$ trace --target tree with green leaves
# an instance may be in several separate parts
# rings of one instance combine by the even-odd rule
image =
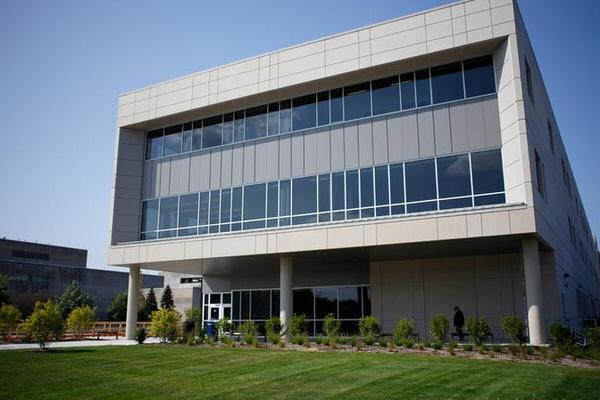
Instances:
[[[7,291],[10,278],[5,274],[0,273],[0,305],[5,304],[10,304],[10,300],[6,292]]]
[[[91,299],[87,293],[80,287],[78,281],[73,281],[64,291],[59,299],[58,303],[63,319],[67,319],[72,310],[79,307],[88,306],[92,307],[93,303]]]
[[[64,332],[64,323],[59,306],[51,300],[44,303],[42,302],[37,302],[33,312],[26,321],[24,325],[26,333],[34,339],[39,345],[42,350],[46,349],[49,341],[52,339],[59,340]]]
[[[81,338],[85,332],[90,330],[93,326],[95,321],[95,308],[85,305],[87,306],[78,307],[72,310],[67,320],[67,327],[74,332],[73,333],[77,338]]]
[[[121,292],[116,295],[112,300],[107,310],[109,317],[112,321],[125,321],[127,312],[127,292]]]
[[[172,291],[169,285],[167,284],[162,294],[160,304],[161,308],[166,309],[170,309],[174,308],[174,302],[173,298]]]
[[[4,333],[5,337],[9,336],[12,331],[16,329],[21,319],[21,313],[19,309],[13,305],[3,304],[0,308],[0,333]]]
[[[151,316],[152,312],[158,310],[158,304],[155,293],[153,288],[150,288],[146,297],[146,304],[147,312],[148,316]]]
[[[155,337],[158,337],[162,343],[174,343],[181,331],[181,315],[172,308],[163,308],[152,313],[151,324],[151,331]]]

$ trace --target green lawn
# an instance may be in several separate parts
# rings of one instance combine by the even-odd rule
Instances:
[[[0,399],[135,399],[240,398],[244,399],[299,398],[313,399],[330,398],[346,399],[385,398],[467,399],[472,398],[517,399],[587,399],[600,398],[600,371],[564,367],[414,355],[351,353],[321,353],[269,350],[195,348],[179,346],[146,345],[123,347],[103,347],[55,350],[46,354],[33,351],[0,351]]]

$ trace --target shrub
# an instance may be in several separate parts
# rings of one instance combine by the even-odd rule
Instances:
[[[75,308],[86,306],[86,305],[91,307],[93,304],[91,299],[87,293],[80,287],[77,281],[72,281],[72,283],[66,288],[61,296],[58,301],[58,305],[60,309],[63,319],[66,319]]]
[[[575,346],[575,342],[572,336],[571,330],[568,326],[557,323],[555,323],[549,326],[550,338],[550,342],[552,346],[560,350],[567,351]]]
[[[471,344],[464,344],[463,346],[463,350],[469,352],[473,351],[473,345]]]
[[[11,331],[15,330],[18,326],[21,319],[21,313],[19,309],[13,305],[5,304],[0,307],[0,333],[5,333],[5,337],[6,336],[10,335]]]
[[[240,331],[244,334],[244,342],[249,345],[253,345],[253,344],[257,343],[257,336],[259,328],[257,324],[253,321],[247,320],[242,323],[239,327]]]
[[[586,329],[586,335],[589,347],[593,350],[600,350],[600,327],[591,327]]]
[[[185,313],[186,321],[193,324],[194,333],[194,337],[197,338],[202,336],[202,310],[198,307],[193,307],[186,310],[185,309]],[[150,291],[148,295],[150,297]],[[155,308],[157,309],[152,311],[155,311],[159,308]],[[153,300],[156,302],[156,299]],[[148,298],[147,301],[148,303]]]
[[[354,336],[353,336],[349,338],[347,344],[351,346],[352,347],[356,347],[358,343],[358,339]]]
[[[168,343],[166,342],[174,343],[177,338],[180,334],[180,330],[182,322],[180,313],[171,308],[163,308],[152,313],[151,320],[151,328],[152,334],[160,339],[161,343]]]
[[[418,345],[417,343],[417,348],[420,352],[421,351],[425,350],[425,346],[423,344],[419,343]]]
[[[524,332],[525,328],[524,322],[518,318],[514,316],[506,316],[501,319],[501,324],[504,334],[506,338],[510,339],[513,344],[522,344],[525,340]]]
[[[221,338],[230,333],[232,329],[232,326],[231,321],[226,317],[221,318],[223,319],[218,320],[215,324],[215,329],[217,330],[219,338]]]
[[[486,354],[486,348],[484,346],[480,345],[478,345],[477,348],[478,353],[483,355]]]
[[[115,321],[125,321],[127,312],[127,292],[121,292],[116,295],[112,300],[107,309],[107,311],[110,320]]]
[[[408,349],[412,348],[414,345],[414,341],[410,338],[403,340],[403,346]]]
[[[281,339],[279,333],[268,333],[267,336],[267,340],[274,345],[278,345]]]
[[[427,348],[431,347],[431,341],[429,340],[425,340],[423,341],[423,345],[426,349]]]
[[[315,337],[315,342],[317,345],[321,345],[322,343],[323,338],[322,335],[318,335],[320,336]]]
[[[483,318],[477,317],[469,317],[466,322],[466,329],[469,334],[471,340],[477,345],[481,345],[486,338],[489,332],[489,327],[487,323]]]
[[[83,336],[84,332],[89,331],[93,327],[95,320],[95,309],[88,305],[86,306],[78,307],[72,310],[68,317],[67,322],[67,327],[74,332],[75,337],[79,338]]]
[[[514,356],[518,355],[520,352],[520,346],[518,345],[509,345],[508,348],[509,352]]]
[[[378,321],[376,317],[372,316],[365,316],[359,320],[359,332],[361,336],[365,337],[370,336],[375,337],[379,335],[380,331],[380,326]]]
[[[375,337],[373,336],[365,336],[363,342],[364,340],[364,344],[368,346],[372,346],[375,342]]]
[[[282,326],[280,318],[276,316],[273,316],[265,322],[265,330],[267,335],[272,334],[280,335],[282,331]]]
[[[413,336],[415,328],[414,323],[411,319],[403,318],[398,321],[397,326],[393,329],[393,333],[394,339],[396,344],[401,345],[402,341],[409,338]]]
[[[341,322],[337,319],[335,317],[332,313],[326,315],[323,325],[323,333],[330,337],[337,337],[341,329]]]
[[[496,353],[501,353],[503,352],[502,348],[503,347],[498,344],[494,343],[491,347],[492,347],[492,351]]]
[[[304,335],[308,333],[308,324],[306,320],[306,315],[302,314],[301,315],[293,314],[290,323],[290,331],[289,333],[293,336]]]
[[[304,336],[306,337],[303,337],[303,346],[306,348],[310,348],[310,342],[308,336]]]
[[[441,350],[442,348],[442,344],[441,342],[436,340],[432,344],[432,348],[436,350]]]
[[[141,327],[140,327],[136,330],[135,337],[135,338],[138,344],[143,344],[147,337],[147,331],[145,328]]]
[[[64,330],[64,322],[58,305],[50,300],[44,303],[39,301],[35,305],[34,310],[25,323],[24,327],[27,334],[38,343],[41,349],[45,350],[50,339],[59,340]]]
[[[437,314],[431,319],[430,330],[431,337],[435,340],[439,342],[444,342],[446,339],[449,327],[449,322],[447,318],[444,314]]]
[[[304,337],[301,335],[297,335],[292,337],[292,343],[298,345],[303,345],[304,341]]]
[[[329,341],[330,342],[328,337],[322,337],[321,340],[322,345],[326,346],[329,345]]]
[[[386,338],[384,336],[380,336],[378,339],[378,342],[379,346],[383,348],[387,346],[388,343]]]

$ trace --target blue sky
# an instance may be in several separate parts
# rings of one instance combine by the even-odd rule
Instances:
[[[0,3],[0,183],[0,236],[89,249],[88,266],[105,267],[106,261],[112,164],[118,94],[169,79],[258,54],[444,4],[449,1],[421,0],[334,0],[205,2],[195,1],[47,1],[5,0]],[[598,178],[600,133],[597,123],[600,87],[600,1],[573,0],[566,3],[560,0],[521,0],[520,7],[543,74],[588,216],[595,232],[600,233],[600,187]]]

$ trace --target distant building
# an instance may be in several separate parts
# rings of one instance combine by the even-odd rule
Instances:
[[[202,307],[202,290],[203,278],[199,275],[193,275],[165,272],[159,273],[164,279],[164,284],[160,286],[153,286],[157,300],[159,304],[165,287],[169,285],[171,289],[176,310],[185,317],[185,311],[193,307],[198,308]],[[144,289],[142,292],[147,295],[149,289]],[[208,309],[205,309],[203,315],[208,315]]]
[[[8,275],[10,279],[7,293],[10,297],[12,302],[16,305],[26,314],[32,310],[35,301],[60,296],[68,285],[75,281],[90,295],[96,308],[96,314],[99,321],[108,319],[107,308],[114,296],[120,292],[126,291],[128,286],[128,274],[122,272],[91,269],[87,269],[87,250],[4,239],[0,239],[0,272]],[[163,287],[163,276],[142,275],[142,287]]]

